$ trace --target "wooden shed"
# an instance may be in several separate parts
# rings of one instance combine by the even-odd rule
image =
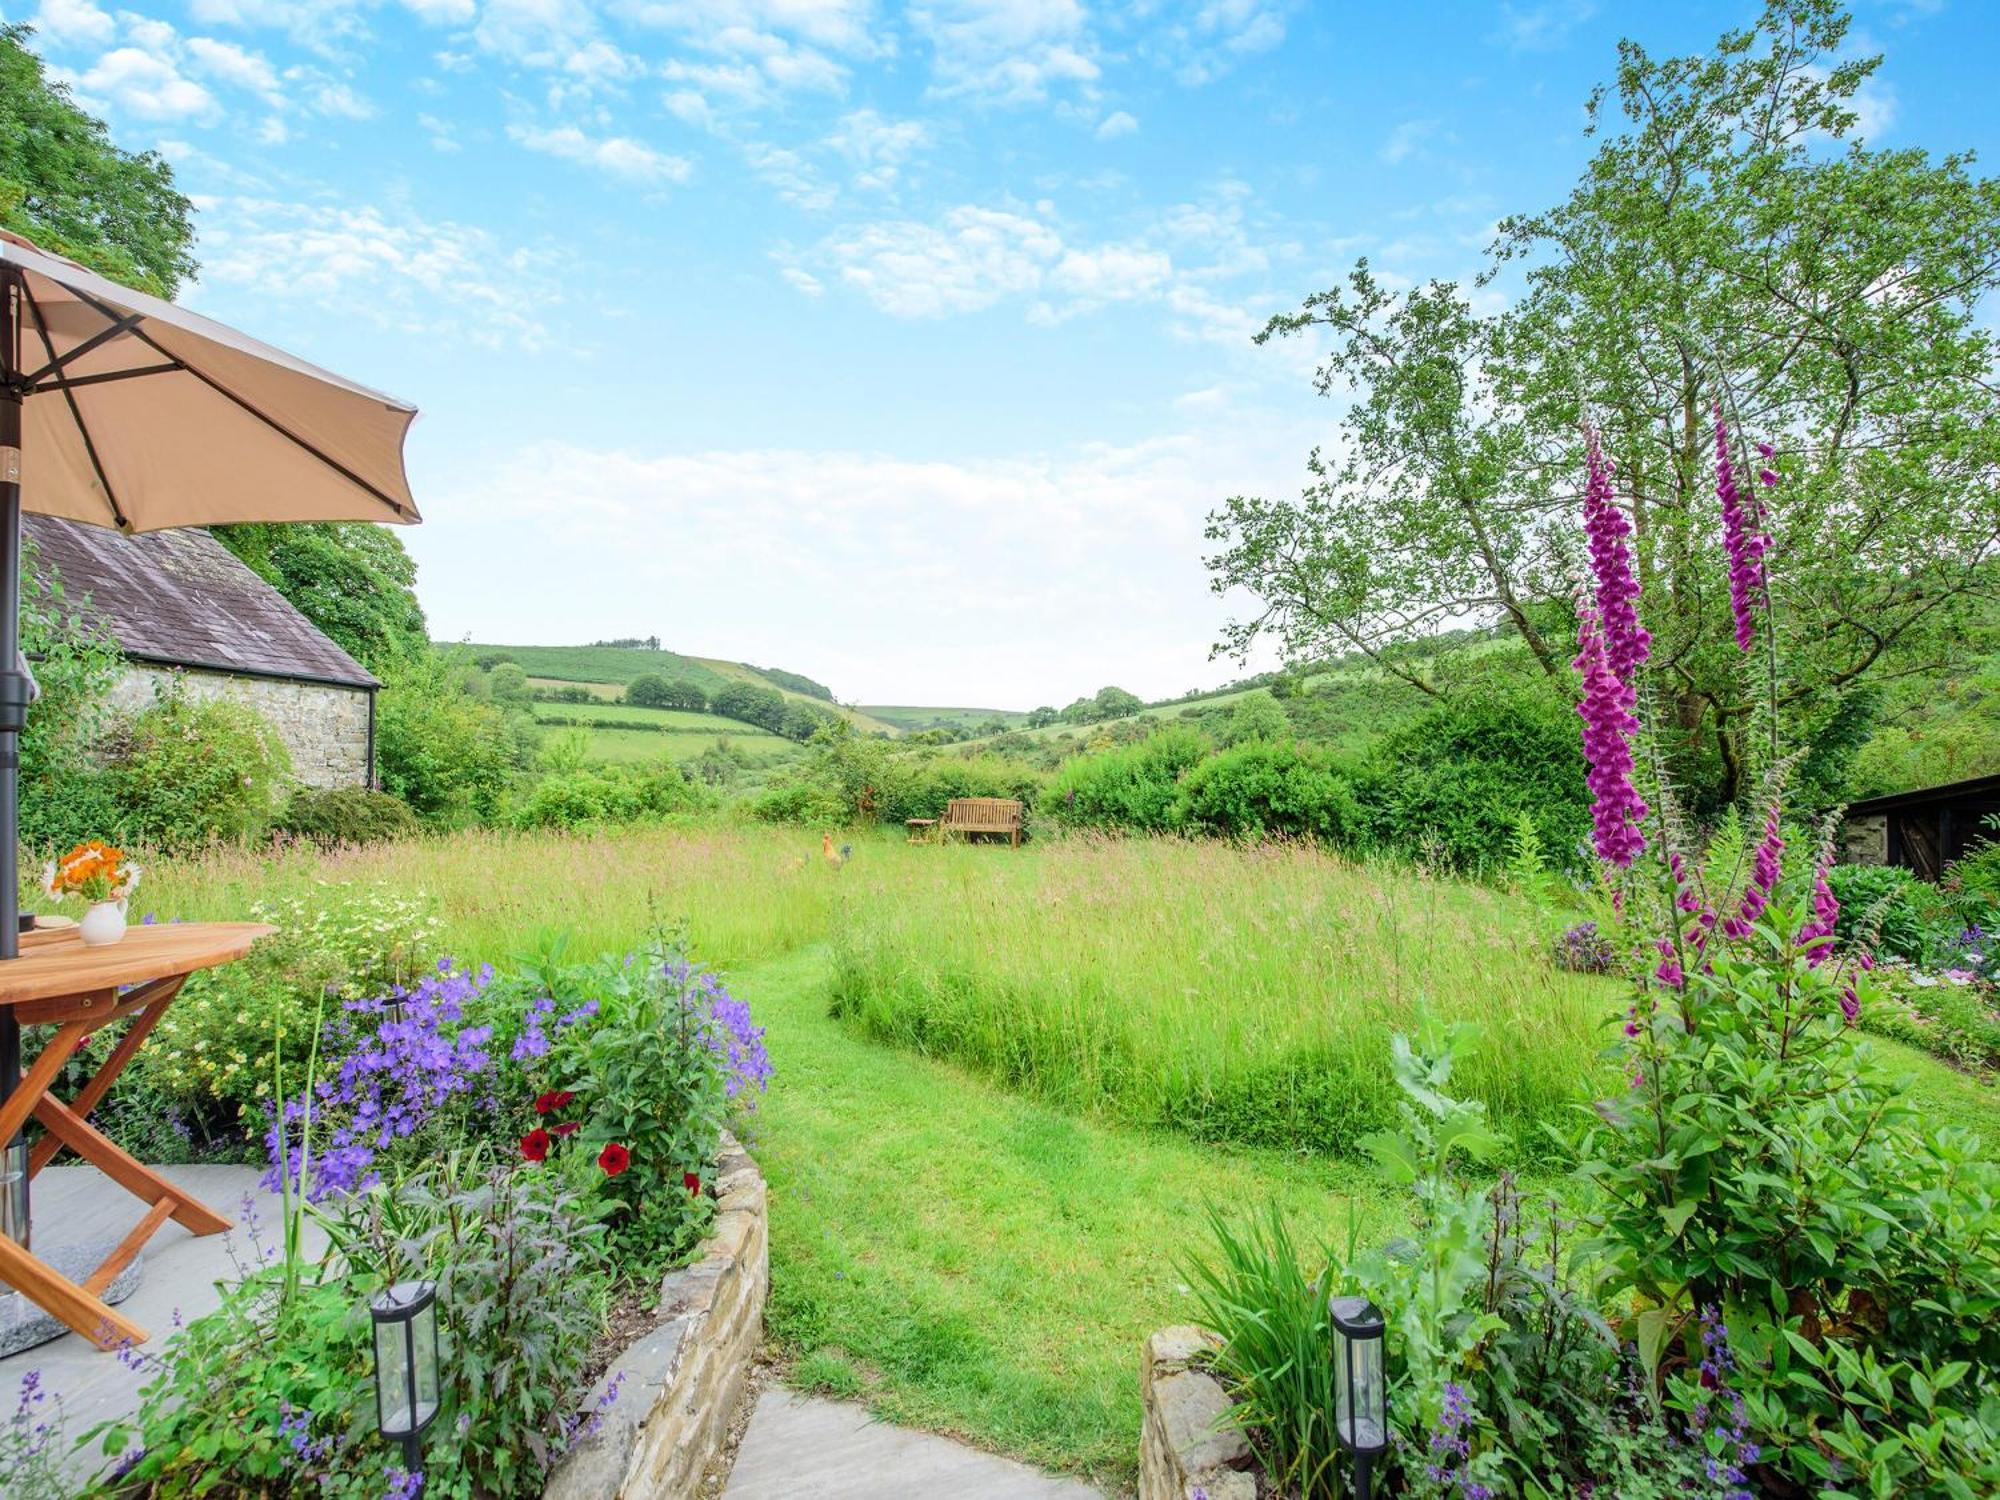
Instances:
[[[1985,820],[2000,814],[2000,775],[1990,775],[1938,786],[1869,798],[1850,804],[1845,813],[1845,846],[1850,862],[1904,866],[1926,880],[1936,880],[1945,868],[1985,838],[2000,838],[2000,830],[1987,826]]]

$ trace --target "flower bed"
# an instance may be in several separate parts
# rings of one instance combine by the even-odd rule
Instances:
[[[287,1204],[276,1239],[247,1224],[254,1250],[220,1308],[174,1333],[163,1350],[122,1356],[148,1376],[135,1416],[102,1424],[86,1436],[108,1462],[91,1493],[153,1497],[311,1492],[337,1500],[413,1494],[419,1485],[376,1434],[369,1300],[389,1283],[423,1279],[436,1284],[441,1348],[438,1413],[425,1434],[424,1495],[459,1500],[536,1496],[567,1454],[612,1423],[628,1378],[657,1387],[613,1361],[594,1392],[585,1392],[610,1312],[668,1272],[664,1309],[701,1330],[669,1364],[677,1399],[690,1378],[718,1402],[755,1343],[765,1280],[761,1181],[722,1125],[770,1076],[760,1031],[723,985],[668,937],[633,957],[569,963],[557,945],[505,976],[440,960],[416,981],[369,997],[332,984],[272,1025],[268,1182]],[[310,1214],[331,1242],[323,1260],[304,1254],[302,1226]],[[640,1422],[666,1398],[653,1389]]]
[[[688,1494],[720,1449],[759,1345],[769,1280],[765,1185],[753,1159],[726,1135],[715,1178],[717,1209],[714,1231],[697,1263],[668,1273],[662,1281],[655,1325],[614,1357],[586,1406],[604,1415],[560,1462],[545,1491],[547,1500],[609,1500],[613,1497]]]

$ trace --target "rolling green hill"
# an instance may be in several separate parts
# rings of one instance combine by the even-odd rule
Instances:
[[[538,685],[583,684],[605,699],[615,700],[629,683],[643,675],[657,675],[669,681],[689,683],[712,695],[730,682],[744,682],[771,689],[790,699],[843,714],[863,733],[900,734],[899,728],[864,711],[833,704],[815,695],[796,691],[777,679],[808,680],[775,668],[776,677],[745,663],[640,648],[599,646],[542,646],[473,643],[469,648],[478,661],[513,660]]]
[[[917,733],[932,728],[979,729],[996,719],[1011,729],[1020,727],[1028,715],[1023,711],[967,707],[935,707],[892,705],[863,705],[859,712],[891,725],[906,733]]]

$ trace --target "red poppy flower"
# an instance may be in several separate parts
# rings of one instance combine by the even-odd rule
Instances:
[[[686,1190],[690,1195],[697,1195],[701,1187],[701,1180],[697,1174],[690,1172],[683,1174],[683,1183]]]
[[[552,1134],[557,1137],[565,1137],[574,1133],[581,1128],[580,1122],[571,1121],[554,1124],[550,1129]]]
[[[569,1104],[574,1098],[573,1091],[558,1090],[544,1093],[537,1098],[534,1106],[537,1114],[546,1115]]]
[[[551,1141],[549,1133],[545,1129],[538,1128],[520,1138],[519,1147],[523,1158],[532,1162],[541,1162],[545,1160],[549,1152]]]
[[[621,1144],[615,1142],[606,1144],[598,1158],[598,1164],[607,1176],[614,1177],[624,1172],[630,1164],[630,1154],[627,1148]]]

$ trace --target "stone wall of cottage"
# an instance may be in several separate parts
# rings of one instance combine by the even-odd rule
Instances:
[[[187,693],[202,698],[226,698],[248,705],[270,721],[291,754],[294,773],[302,783],[315,787],[366,786],[369,779],[369,696],[365,691],[315,683],[250,677],[189,669],[179,673]],[[159,686],[174,674],[169,668],[130,662],[110,693],[111,706],[122,712],[137,712],[153,705]]]

